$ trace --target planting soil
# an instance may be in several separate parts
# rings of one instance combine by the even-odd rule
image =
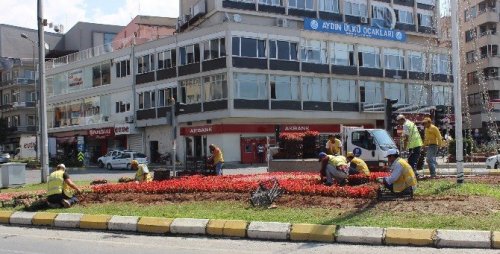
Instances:
[[[278,207],[307,208],[313,207],[337,209],[343,212],[359,212],[372,210],[390,212],[409,212],[426,213],[448,215],[487,215],[500,212],[500,203],[497,199],[488,197],[471,197],[453,196],[423,197],[417,196],[414,200],[380,201],[369,199],[354,199],[334,197],[297,195],[284,194],[275,203]],[[249,200],[249,194],[239,193],[204,192],[200,193],[177,193],[157,194],[135,193],[113,193],[103,194],[89,193],[81,196],[81,206],[97,203],[124,202],[130,202],[144,204],[166,205],[180,203],[198,201],[231,201],[246,204],[250,207]]]

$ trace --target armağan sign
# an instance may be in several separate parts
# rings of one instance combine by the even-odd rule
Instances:
[[[331,21],[327,21],[319,19],[305,18],[304,21],[304,28],[305,30],[321,32],[342,34],[376,39],[397,41],[402,42],[406,42],[406,33],[402,31],[382,28],[361,25],[339,22]]]

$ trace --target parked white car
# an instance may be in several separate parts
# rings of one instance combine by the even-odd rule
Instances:
[[[500,165],[500,154],[489,157],[489,158],[486,159],[486,165],[487,169],[498,169]]]
[[[147,156],[141,153],[128,151],[123,151],[120,155],[116,156],[109,160],[106,164],[107,169],[122,168],[131,169],[131,162],[132,160],[136,160],[141,164],[147,164],[148,162]]]
[[[100,168],[103,168],[107,165],[109,161],[115,157],[117,157],[123,153],[125,151],[115,150],[111,150],[105,155],[98,158],[98,164]]]

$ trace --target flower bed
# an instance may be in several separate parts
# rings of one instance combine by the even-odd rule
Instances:
[[[361,198],[366,198],[375,196],[378,185],[370,182],[374,182],[377,177],[386,176],[386,172],[375,172],[369,177],[362,175],[354,175],[349,177],[350,186],[333,186],[329,187],[321,184],[318,174],[304,173],[284,173],[281,172],[277,173],[250,175],[220,176],[193,176],[174,179],[163,181],[138,184],[134,183],[108,184],[91,187],[94,193],[151,193],[155,194],[170,193],[214,192],[236,192],[241,193],[254,191],[257,187],[259,182],[273,178],[277,178],[281,187],[289,194],[318,195],[342,197]]]

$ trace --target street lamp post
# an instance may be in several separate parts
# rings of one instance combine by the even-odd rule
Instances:
[[[48,172],[49,174],[48,143],[47,123],[46,102],[45,75],[45,67],[44,26],[46,25],[46,21],[43,17],[43,0],[38,0],[37,3],[37,14],[39,55],[39,72],[40,94],[40,107],[41,115],[40,113],[41,123],[41,144],[39,148],[41,152],[41,182],[43,183],[47,182]]]
[[[37,109],[36,110],[36,119],[38,123],[37,125],[36,134],[36,149],[37,147],[36,156],[37,160],[41,159],[40,158],[40,150],[39,146],[40,140],[40,129],[41,125],[40,110],[40,102],[39,98],[40,94],[39,86],[37,84],[36,72],[37,68],[35,61],[35,48],[37,43],[33,40],[28,37],[25,33],[21,33],[21,37],[31,42],[32,46],[32,59],[33,71],[33,75],[35,86],[35,100]]]

